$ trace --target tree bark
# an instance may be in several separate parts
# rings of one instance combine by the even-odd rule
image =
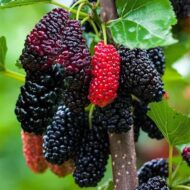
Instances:
[[[116,190],[133,190],[137,187],[138,183],[138,181],[136,169],[136,155],[134,139],[134,133],[132,128],[129,132],[120,134],[109,134],[110,146],[111,153],[112,159],[112,168],[113,172],[114,188]],[[103,22],[107,22],[107,21],[115,19],[118,17],[116,8],[115,4],[115,0],[100,0],[101,12],[101,18]]]

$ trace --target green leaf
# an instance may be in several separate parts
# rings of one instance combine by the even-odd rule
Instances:
[[[0,38],[0,71],[3,70],[4,70],[5,61],[6,53],[7,53],[7,49],[6,40],[4,36],[3,36],[1,37]]]
[[[0,0],[0,7],[1,9],[6,8],[10,8],[18,6],[21,6],[33,4],[43,2],[49,2],[52,0]]]
[[[167,101],[161,101],[163,102],[155,103],[151,103],[150,105],[151,111],[148,112],[148,114],[151,118],[156,124],[159,128],[166,139],[171,145],[176,145],[185,144],[190,142],[190,118],[180,113],[178,113],[171,108],[168,104]]]
[[[109,181],[102,185],[103,186],[98,187],[98,190],[114,190],[114,185],[112,180],[109,180]]]
[[[119,10],[122,15],[119,19],[114,20],[108,24],[108,28],[110,28],[115,43],[121,44],[130,48],[140,48],[147,49],[153,47],[170,45],[177,42],[172,36],[171,29],[172,25],[176,24],[176,18],[169,0],[135,0],[137,1],[131,0],[126,0],[126,5],[123,0],[119,5]],[[122,6],[122,11],[120,10]]]

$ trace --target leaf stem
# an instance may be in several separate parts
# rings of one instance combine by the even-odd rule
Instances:
[[[102,29],[103,35],[104,43],[107,44],[107,40],[106,27],[105,23],[102,23],[101,27],[102,25]]]
[[[8,77],[15,79],[18,81],[23,82],[21,83],[25,82],[25,76],[19,73],[12,71],[11,71],[7,69],[3,71],[3,74]]]
[[[170,143],[169,145],[169,186],[173,185],[172,184],[172,175],[173,161],[173,147]]]
[[[91,105],[89,113],[89,126],[91,130],[92,127],[92,117],[95,106],[96,105],[92,104]]]
[[[175,186],[174,188],[181,189],[185,189],[190,190],[190,187],[182,185],[177,185],[179,186]]]
[[[54,5],[58,6],[65,9],[66,10],[74,14],[77,14],[77,10],[73,9],[71,9],[68,7],[62,4],[57,2],[57,1],[52,0],[50,3]],[[80,11],[80,17],[84,17],[83,18],[88,16],[88,14],[84,12]]]
[[[174,180],[180,168],[182,163],[183,163],[183,159],[181,158],[175,170],[172,175],[172,180]]]

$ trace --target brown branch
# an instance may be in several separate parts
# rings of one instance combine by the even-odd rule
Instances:
[[[137,186],[138,182],[136,168],[136,156],[134,140],[134,134],[133,129],[128,132],[129,133],[117,134],[109,134],[110,146],[112,159],[113,177],[115,186],[114,189],[117,190],[134,190]],[[115,0],[100,0],[101,12],[101,18],[103,22],[106,22],[117,18],[117,12],[115,4]]]

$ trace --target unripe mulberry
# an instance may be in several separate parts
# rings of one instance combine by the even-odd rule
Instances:
[[[167,185],[166,180],[160,177],[161,176],[155,176],[157,177],[150,178],[147,183],[144,183],[137,188],[135,189],[138,190],[169,190],[169,189]]]
[[[117,52],[114,46],[112,45],[106,45],[102,42],[99,42],[95,47],[95,53],[92,59],[92,79],[89,90],[89,95],[88,97],[92,103],[101,107],[105,107],[105,106],[113,101],[117,96],[117,90],[119,86],[120,65],[120,57]]]
[[[21,56],[20,57],[21,62],[24,68],[27,72],[36,72],[54,63],[53,62],[53,61],[57,55],[59,55],[62,48],[63,41],[62,40],[64,30],[66,25],[69,18],[69,13],[66,11],[60,8],[56,8],[44,16],[27,37],[23,51]]]
[[[36,173],[43,173],[47,168],[47,163],[43,156],[42,147],[42,136],[38,136],[34,134],[21,131],[23,132],[21,134],[22,138],[23,148],[23,152],[25,157],[26,163],[31,170]]]
[[[23,130],[27,132],[31,132],[37,134],[42,134],[45,130],[48,124],[51,120],[55,110],[56,110],[57,104],[59,100],[60,89],[62,78],[63,78],[62,73],[62,67],[59,66],[61,65],[52,65],[48,70],[37,77],[32,75],[27,75],[26,81],[24,86],[21,87],[21,93],[16,104],[16,107],[15,112],[19,121],[21,122],[21,126]]]
[[[48,166],[52,172],[56,175],[60,177],[64,177],[68,175],[73,172],[74,168],[74,163],[71,161],[67,161],[65,162],[61,165],[57,165],[48,163]]]
[[[163,75],[165,70],[165,58],[164,53],[162,48],[158,47],[156,48],[152,48],[147,50],[147,52],[149,56],[149,57],[154,65],[156,69],[160,75]]]
[[[141,184],[145,183],[151,178],[156,176],[160,176],[166,178],[168,177],[168,164],[167,160],[163,159],[155,159],[145,163],[138,171],[139,184],[141,185]]]
[[[182,19],[185,18],[186,18],[190,16],[190,0],[171,0],[173,6],[176,14],[178,18]]]
[[[97,126],[93,124],[93,125],[92,129],[86,129],[86,130],[83,137],[80,148],[77,153],[77,158],[76,156],[75,162],[76,168],[73,174],[76,183],[81,187],[95,187],[100,180],[101,180],[104,175],[105,169],[109,155],[109,146],[108,137],[106,132],[101,126]]]
[[[120,47],[119,49],[119,53],[121,57],[121,87],[128,92],[132,93],[133,94],[145,102],[160,101],[164,92],[163,89],[163,85],[160,74],[158,72],[154,66],[148,55],[146,51],[138,49],[135,49],[131,50],[124,47]]]
[[[190,147],[186,147],[183,149],[182,156],[185,161],[186,161],[189,166],[190,166]]]
[[[59,165],[63,164],[63,162],[68,160],[74,156],[74,154],[78,148],[79,140],[81,136],[82,127],[84,123],[84,117],[83,113],[78,114],[71,112],[69,108],[68,108],[63,104],[58,107],[57,111],[54,116],[50,125],[48,126],[46,131],[43,137],[44,142],[43,143],[43,150],[44,156],[48,162]]]
[[[95,119],[101,123],[103,127],[104,127],[111,133],[122,133],[126,132],[131,129],[132,124],[133,125],[132,106],[132,100],[131,96],[127,94],[123,94],[119,93],[119,95],[116,99],[115,101],[103,108],[100,108],[96,107],[93,116],[94,114],[94,119]]]
[[[147,133],[150,138],[154,138],[158,140],[160,140],[164,138],[164,137],[159,129],[154,122],[147,114],[147,113],[149,109],[147,105],[142,102],[135,100],[133,101],[134,111],[134,124],[136,128],[140,128],[145,132]]]

